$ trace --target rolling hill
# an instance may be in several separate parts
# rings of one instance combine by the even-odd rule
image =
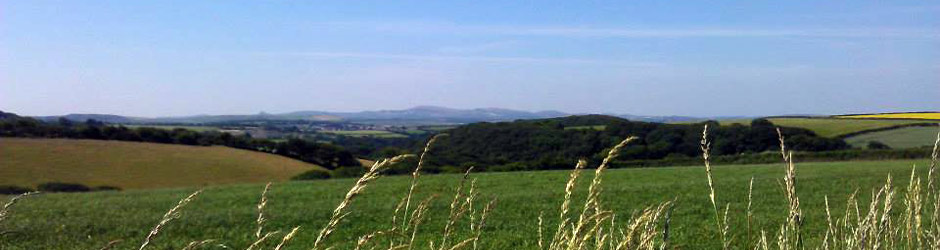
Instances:
[[[55,181],[85,184],[89,186],[109,185],[127,189],[164,188],[171,187],[193,187],[222,184],[255,183],[286,180],[295,175],[319,166],[276,155],[218,146],[205,147],[150,143],[92,140],[0,138],[0,185],[34,186],[41,183]]]
[[[938,127],[905,127],[893,129],[861,134],[849,137],[844,140],[855,147],[863,148],[871,141],[877,141],[885,144],[893,148],[905,148],[928,147],[933,146],[938,132]]]
[[[897,120],[853,119],[825,118],[794,118],[784,117],[782,118],[767,118],[773,123],[778,126],[797,127],[811,130],[821,136],[828,137],[833,137],[861,131],[901,125],[924,123],[922,120]]]

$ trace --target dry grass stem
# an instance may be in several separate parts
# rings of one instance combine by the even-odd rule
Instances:
[[[8,216],[11,208],[21,199],[34,195],[41,193],[39,192],[29,192],[17,195],[12,198],[0,208],[0,222],[4,221]]]
[[[202,192],[202,190],[198,190],[178,202],[178,204],[165,213],[163,217],[159,223],[151,230],[146,238],[139,248],[141,250],[147,247],[153,239],[167,223],[180,217],[179,210],[194,199],[198,195]]]
[[[261,197],[257,206],[257,211],[258,215],[256,219],[256,223],[257,227],[255,234],[256,239],[261,239],[262,237],[263,226],[267,219],[264,216],[264,209],[266,205],[268,200],[267,198],[267,194],[270,188],[271,184],[270,182],[265,185]]]
[[[706,124],[703,129],[700,146],[705,167],[707,182],[709,189],[709,197],[715,217],[717,228],[721,238],[723,249],[727,249],[731,243],[728,239],[727,225],[722,225],[726,220],[720,216],[716,200],[716,196],[712,174],[712,168],[710,164],[710,146],[711,144],[708,140],[708,125]]]
[[[281,250],[296,234],[299,230],[301,226],[298,226],[293,228],[290,232],[283,237],[280,242],[274,249],[275,250]]]
[[[375,162],[371,168],[361,177],[347,193],[344,199],[334,210],[329,221],[321,230],[313,246],[313,249],[317,249],[324,240],[330,236],[337,225],[349,214],[344,211],[356,196],[357,197],[367,186],[370,182],[378,178],[380,171],[389,166],[398,163],[405,159],[414,156],[412,155],[401,155],[389,159],[385,159]]]

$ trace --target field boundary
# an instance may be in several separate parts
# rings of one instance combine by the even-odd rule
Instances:
[[[886,131],[897,129],[912,127],[940,127],[940,123],[930,123],[926,122],[924,123],[920,123],[906,124],[896,125],[885,127],[864,130],[838,135],[833,138],[844,139],[851,137],[870,133]]]

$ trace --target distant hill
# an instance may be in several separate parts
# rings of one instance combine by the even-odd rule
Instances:
[[[0,112],[0,119],[16,118],[20,117],[19,116],[13,113],[8,113],[1,111]]]
[[[162,188],[173,187],[196,187],[210,185],[247,183],[260,183],[272,181],[284,181],[304,171],[321,167],[277,155],[219,146],[205,147],[150,143],[90,140],[52,139],[0,138],[0,178],[0,185],[34,186],[41,183],[55,181],[85,184],[89,186],[109,185],[127,189]]]
[[[133,123],[142,122],[147,120],[147,118],[140,118],[121,116],[117,115],[103,114],[70,114],[62,116],[42,116],[32,117],[44,121],[55,121],[61,118],[64,118],[73,121],[80,121],[95,120],[108,123]]]
[[[345,122],[351,122],[386,125],[433,125],[464,124],[478,122],[493,122],[564,117],[574,115],[587,115],[582,113],[575,114],[549,110],[533,112],[499,108],[458,109],[434,106],[418,106],[413,108],[398,110],[384,110],[353,112],[299,111],[276,114],[265,113],[240,115],[206,115],[171,117],[146,118],[142,117],[132,117],[104,114],[72,114],[61,116],[50,116],[34,117],[41,120],[52,121],[63,118],[75,121],[83,121],[91,119],[109,123],[123,123],[127,124],[142,123],[156,124],[167,123],[190,123],[194,124],[217,123],[236,121],[275,120],[299,120]],[[625,114],[604,114],[632,120],[655,122],[676,122],[699,121],[711,119],[726,119],[730,117],[709,118],[678,116],[644,116]]]

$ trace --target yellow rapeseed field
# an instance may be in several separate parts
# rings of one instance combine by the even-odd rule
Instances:
[[[876,114],[856,115],[852,115],[836,116],[839,118],[851,118],[858,119],[867,118],[890,119],[915,119],[936,120],[940,120],[940,112],[917,112],[915,113],[896,113]]]

